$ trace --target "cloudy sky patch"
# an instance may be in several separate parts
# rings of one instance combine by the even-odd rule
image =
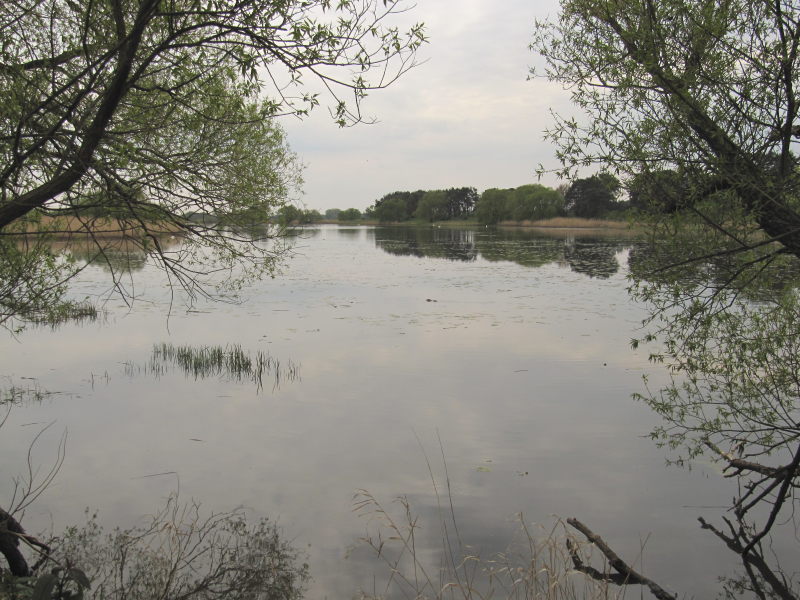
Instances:
[[[420,58],[426,61],[387,89],[374,92],[365,100],[365,114],[377,117],[378,123],[345,129],[337,128],[323,107],[304,120],[284,119],[290,144],[306,166],[304,192],[299,201],[309,208],[365,208],[392,191],[472,186],[481,191],[490,187],[513,187],[536,181],[535,170],[539,163],[554,165],[554,149],[541,138],[550,121],[549,108],[569,112],[568,94],[558,86],[539,79],[527,81],[529,68],[539,60],[528,48],[535,19],[553,15],[558,8],[555,0],[536,3],[529,0],[420,0],[414,9],[400,16],[400,25],[424,21],[430,42],[421,51]],[[542,183],[554,186],[559,182],[545,178]]]

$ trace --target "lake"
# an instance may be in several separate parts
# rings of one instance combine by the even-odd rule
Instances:
[[[17,338],[2,337],[4,387],[17,386],[44,391],[43,399],[15,405],[4,427],[0,455],[6,503],[12,475],[25,471],[25,449],[42,426],[53,422],[33,451],[34,465],[51,465],[60,435],[67,433],[66,459],[56,481],[25,514],[24,525],[33,532],[83,522],[84,507],[98,508],[103,524],[126,526],[159,508],[170,493],[200,500],[208,511],[241,507],[276,520],[296,546],[307,551],[313,579],[307,598],[345,599],[381,583],[388,575],[358,540],[371,522],[353,511],[353,493],[364,488],[389,506],[394,497],[405,495],[420,518],[419,543],[435,562],[440,542],[437,503],[427,461],[441,493],[445,491],[445,464],[461,538],[484,557],[506,549],[518,528],[517,513],[530,523],[552,523],[552,516],[577,517],[601,534],[619,554],[664,586],[703,598],[716,593],[716,578],[735,564],[714,537],[697,526],[698,515],[716,520],[733,493],[714,466],[701,463],[691,470],[665,466],[666,450],[656,448],[646,435],[658,420],[646,407],[631,400],[646,373],[654,386],[667,379],[663,369],[647,363],[649,348],[630,349],[646,310],[627,298],[627,262],[632,240],[593,233],[323,226],[302,230],[281,274],[250,286],[239,304],[200,302],[187,311],[179,301],[172,305],[160,273],[143,261],[131,276],[137,298],[130,307],[111,293],[108,269],[90,265],[72,287],[75,298],[104,296],[106,317],[97,322],[27,330]],[[261,388],[250,381],[148,369],[155,343],[240,347],[267,354],[282,365],[279,381],[266,377]]]

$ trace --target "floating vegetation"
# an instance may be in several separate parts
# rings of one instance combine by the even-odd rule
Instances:
[[[264,380],[271,377],[273,384],[273,390],[279,388],[281,383],[288,381],[292,382],[299,379],[299,366],[290,361],[285,364],[263,352],[259,351],[252,355],[237,344],[223,346],[176,346],[165,343],[155,344],[149,361],[143,368],[127,363],[125,372],[130,376],[142,372],[159,376],[175,368],[196,379],[203,379],[211,377],[228,378],[237,382],[253,382],[259,391],[263,388]]]

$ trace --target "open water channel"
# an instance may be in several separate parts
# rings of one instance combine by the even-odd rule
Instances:
[[[551,523],[552,515],[581,518],[646,575],[679,592],[709,598],[731,563],[716,539],[698,528],[697,515],[716,520],[731,493],[713,465],[698,464],[691,470],[665,466],[665,455],[646,437],[657,417],[631,399],[647,373],[653,386],[666,379],[662,369],[647,363],[648,348],[630,349],[645,311],[627,296],[627,260],[633,241],[579,233],[321,226],[303,231],[281,275],[245,289],[243,304],[200,303],[188,311],[177,303],[170,311],[161,273],[146,265],[134,274],[137,299],[130,308],[113,295],[105,302],[106,318],[94,323],[29,329],[18,337],[2,337],[2,387],[25,386],[48,392],[42,400],[14,406],[0,436],[0,467],[5,495],[15,474],[25,471],[25,449],[41,426],[54,422],[34,450],[34,463],[49,465],[61,433],[67,432],[66,460],[54,483],[25,515],[24,524],[33,532],[83,522],[85,506],[98,509],[103,524],[127,526],[161,507],[170,493],[200,500],[208,511],[241,507],[278,521],[286,537],[308,553],[312,578],[308,598],[345,599],[380,586],[388,575],[358,541],[371,522],[353,511],[353,493],[363,488],[388,505],[403,494],[420,517],[418,543],[435,563],[441,539],[428,456],[441,493],[444,488],[444,454],[461,538],[484,557],[506,549],[518,528],[517,512],[529,523]],[[203,346],[239,344],[245,351],[269,353],[287,374],[276,387],[268,377],[262,387],[225,377],[197,377],[168,369],[156,376],[146,368],[156,343]],[[90,266],[72,288],[77,297],[104,295],[110,276],[101,266]]]

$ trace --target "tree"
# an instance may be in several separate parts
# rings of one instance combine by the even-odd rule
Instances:
[[[325,219],[330,220],[337,220],[338,216],[341,211],[337,208],[333,208],[331,209],[327,209],[325,213]]]
[[[320,93],[326,94],[334,121],[343,126],[363,121],[362,102],[369,91],[386,87],[415,65],[415,52],[425,40],[422,25],[402,31],[392,25],[392,16],[407,9],[397,0],[235,0],[110,0],[103,2],[75,2],[71,0],[25,0],[0,3],[0,325],[60,308],[69,279],[83,267],[70,256],[54,254],[44,235],[77,231],[96,244],[92,259],[106,256],[106,248],[96,235],[99,228],[154,256],[173,284],[184,287],[192,297],[270,271],[281,254],[282,245],[261,243],[275,235],[275,228],[252,226],[276,218],[288,223],[304,215],[289,202],[300,183],[299,166],[275,118],[281,115],[303,116],[321,103]],[[0,511],[3,555],[18,539],[8,540],[15,511]],[[110,259],[106,261],[119,292],[127,293]],[[170,249],[163,236],[181,236],[180,244]],[[48,595],[45,583],[35,592],[34,598]],[[259,558],[242,554],[246,563]]]
[[[629,202],[631,207],[639,211],[652,212],[672,212],[685,205],[685,184],[680,174],[673,170],[665,170],[661,171],[647,172],[640,173],[631,178],[628,184]]]
[[[475,205],[474,213],[480,223],[485,224],[495,224],[503,220],[512,220],[516,221],[550,219],[564,212],[564,200],[561,194],[557,191],[538,184],[532,184],[504,190],[493,188],[485,190]]]
[[[399,222],[407,219],[407,201],[397,193],[385,197],[375,203],[373,210],[374,217],[381,223],[395,222]]]
[[[563,197],[556,191],[538,184],[531,184],[518,187],[513,193],[509,201],[511,218],[516,221],[549,219],[557,216],[563,212],[564,208]]]
[[[302,217],[303,223],[316,223],[322,220],[323,218],[322,214],[318,210],[314,209],[307,209],[303,211],[303,215]]]
[[[414,216],[418,219],[431,222],[448,218],[448,212],[449,204],[447,192],[440,190],[426,192],[419,202],[416,210]]]
[[[472,214],[479,197],[475,188],[471,187],[465,187],[461,188],[451,188],[444,191],[447,201],[447,219],[464,219],[469,218]]]
[[[425,38],[420,25],[404,33],[389,24],[393,14],[405,10],[397,1],[359,0],[331,4],[328,0],[295,1],[251,0],[198,3],[187,0],[111,0],[97,4],[66,0],[6,2],[0,8],[0,230],[4,238],[65,227],[63,220],[55,224],[47,217],[72,216],[91,232],[93,213],[112,214],[121,233],[154,251],[173,282],[195,293],[205,293],[200,274],[188,267],[192,255],[205,273],[229,268],[232,261],[248,267],[248,275],[271,268],[273,253],[235,227],[250,224],[257,213],[264,221],[286,203],[299,183],[298,166],[273,118],[283,114],[303,115],[320,103],[318,87],[330,95],[332,116],[341,126],[362,120],[361,103],[368,91],[385,87],[414,65],[415,52]],[[71,273],[39,247],[44,280],[60,282]],[[166,251],[157,234],[165,232],[185,236],[177,254]],[[2,244],[3,261],[15,266],[24,261],[10,242]],[[17,296],[2,299],[6,308],[39,304]],[[188,213],[203,216],[188,221]]]
[[[576,179],[566,192],[564,200],[566,210],[573,216],[592,219],[603,217],[614,208],[615,196],[616,192],[619,188],[619,181],[615,178],[606,174],[599,174],[586,178]]]
[[[497,223],[502,220],[509,218],[507,207],[508,199],[510,195],[510,191],[493,188],[483,191],[475,209],[475,214],[480,224],[492,225]]]
[[[291,204],[287,204],[279,208],[278,213],[278,222],[284,227],[296,224],[301,224],[302,218],[302,210],[299,208]]]
[[[414,192],[402,191],[393,192],[384,196],[374,203],[374,215],[382,222],[397,222],[412,219],[418,207],[419,202],[426,192],[422,190],[419,190]]]
[[[633,179],[631,189],[654,184],[668,172],[679,173],[680,195],[666,199],[671,209],[650,212],[653,244],[648,257],[637,266],[634,295],[652,305],[650,341],[660,340],[664,348],[653,357],[672,367],[674,384],[639,396],[664,417],[665,425],[653,432],[654,437],[679,452],[678,461],[692,460],[702,453],[722,463],[727,475],[738,478],[740,491],[721,526],[701,519],[701,525],[742,558],[743,574],[724,583],[726,596],[746,592],[762,597],[798,598],[795,580],[768,544],[798,507],[794,491],[800,481],[800,372],[794,340],[800,339],[798,285],[785,276],[800,260],[800,200],[796,149],[799,130],[797,88],[800,73],[800,5],[782,0],[665,1],[563,0],[558,21],[537,23],[533,46],[546,58],[546,75],[571,90],[573,102],[586,112],[586,119],[558,118],[547,136],[559,149],[562,176],[593,162]]]
[[[636,1],[629,6],[597,0],[564,0],[559,22],[538,24],[533,45],[548,61],[547,76],[571,87],[573,102],[591,115],[585,125],[558,117],[548,136],[563,151],[561,174],[567,175],[583,164],[596,163],[628,175],[678,168],[686,179],[689,202],[696,202],[722,190],[730,191],[763,231],[796,255],[800,252],[800,218],[797,192],[798,174],[793,150],[798,129],[796,87],[800,57],[798,51],[798,9],[792,2],[757,0],[736,0],[714,3]]]
[[[350,208],[343,210],[339,213],[338,218],[339,221],[352,222],[361,219],[361,213],[358,209],[354,208]]]

